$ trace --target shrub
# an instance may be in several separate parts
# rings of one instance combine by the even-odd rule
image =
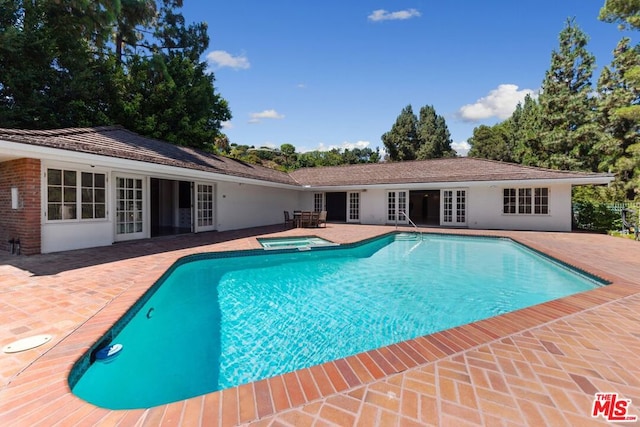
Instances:
[[[612,230],[620,230],[622,226],[620,214],[612,209],[606,204],[583,200],[574,204],[574,217],[576,228],[599,232],[603,233]]]

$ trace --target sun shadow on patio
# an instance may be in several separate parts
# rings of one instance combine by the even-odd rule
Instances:
[[[42,276],[53,275],[66,271],[77,269],[160,253],[190,249],[198,247],[282,231],[283,225],[275,225],[220,232],[208,232],[193,234],[160,237],[128,242],[116,243],[110,246],[83,249],[47,254],[27,256],[15,256],[8,254],[0,254],[0,265],[10,265],[23,270],[31,272],[33,276]]]

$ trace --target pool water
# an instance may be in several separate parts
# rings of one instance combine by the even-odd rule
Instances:
[[[276,249],[299,248],[304,248],[318,246],[335,246],[337,244],[315,236],[309,237],[292,237],[270,238],[258,238],[259,243],[266,249]]]
[[[141,304],[125,326],[121,324],[110,342],[124,345],[120,354],[108,363],[97,361],[88,366],[88,354],[74,369],[70,383],[74,394],[96,405],[112,409],[144,408],[183,399],[273,376],[479,320],[593,288],[604,284],[507,239],[425,235],[421,238],[386,236],[355,247],[320,248],[302,252],[295,251],[263,252],[258,255],[202,258],[182,263],[150,290],[151,296]]]

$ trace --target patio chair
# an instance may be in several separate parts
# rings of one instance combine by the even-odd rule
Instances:
[[[313,226],[312,225],[312,212],[308,211],[303,211],[301,214],[300,222],[300,226],[304,228]]]
[[[313,211],[315,212],[311,212],[310,224],[308,225],[311,227],[316,228],[318,227],[319,219],[319,212]]]
[[[318,218],[318,223],[317,225],[319,228],[320,224],[324,224],[324,227],[326,227],[327,211],[320,211]]]
[[[294,219],[291,217],[289,212],[285,210],[284,213],[284,223],[285,227],[289,227],[293,228],[294,226]]]

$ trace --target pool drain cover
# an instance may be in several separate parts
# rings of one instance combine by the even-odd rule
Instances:
[[[24,351],[29,350],[44,344],[48,342],[52,339],[52,335],[45,334],[43,335],[38,335],[21,339],[5,346],[2,351],[5,353],[15,353]]]

